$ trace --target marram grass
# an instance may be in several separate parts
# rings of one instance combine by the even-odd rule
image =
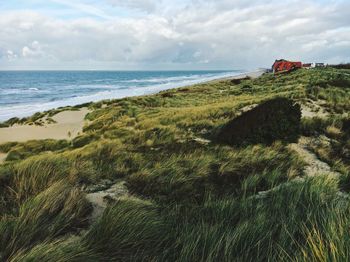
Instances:
[[[350,187],[349,133],[347,128],[350,101],[349,70],[326,69],[302,70],[278,76],[266,74],[257,79],[245,80],[238,84],[226,80],[200,84],[191,87],[169,90],[154,95],[104,101],[86,105],[93,111],[86,116],[87,122],[82,135],[72,141],[31,141],[27,143],[10,143],[0,146],[0,151],[10,153],[6,162],[0,165],[0,261],[348,261],[350,257],[350,211],[348,191]],[[340,178],[329,177],[321,173],[307,178],[304,173],[305,161],[284,141],[277,141],[268,146],[260,144],[238,147],[215,143],[211,138],[218,129],[247,109],[275,97],[287,97],[317,112],[320,104],[327,116],[302,119],[301,133],[316,142],[307,148],[341,174]],[[98,220],[89,220],[93,206],[85,199],[84,188],[106,179],[113,181],[120,179],[126,181],[130,195],[110,203]],[[40,122],[37,114],[30,118],[16,121]],[[52,116],[59,111],[49,111],[42,115]]]

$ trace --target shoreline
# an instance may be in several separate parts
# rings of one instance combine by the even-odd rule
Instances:
[[[12,126],[0,128],[0,144],[11,142],[24,142],[32,140],[54,139],[58,140],[63,139],[71,140],[81,134],[85,121],[85,116],[91,111],[86,108],[82,108],[77,111],[72,111],[68,109],[58,113],[52,117],[56,123],[48,124],[44,124],[43,126],[29,125],[28,124],[20,125],[16,124]],[[171,88],[143,95],[153,95],[163,91],[180,88],[189,87],[198,84],[212,83],[213,82],[237,79],[241,79],[247,77],[256,78],[262,75],[266,70],[255,70],[257,71],[248,72],[229,77],[223,77],[211,80],[179,87]],[[95,101],[100,102],[105,100]]]
[[[154,94],[161,91],[165,91],[169,89],[185,87],[197,84],[214,81],[221,79],[229,78],[246,73],[238,70],[233,70],[230,72],[217,73],[213,75],[207,74],[202,75],[198,74],[193,78],[185,75],[180,77],[181,81],[172,81],[174,77],[170,75],[166,77],[164,82],[157,82],[153,83],[146,78],[141,81],[146,81],[141,85],[137,84],[141,80],[137,80],[134,85],[131,83],[135,80],[129,80],[128,88],[124,88],[122,83],[121,89],[117,86],[106,89],[97,89],[92,93],[80,91],[75,95],[67,98],[63,98],[56,100],[50,100],[50,97],[46,97],[45,101],[39,101],[24,100],[21,104],[13,105],[3,105],[0,109],[0,123],[15,117],[20,118],[25,118],[33,115],[38,112],[49,111],[57,108],[77,106],[91,102],[97,102],[110,99],[121,99],[126,97],[130,97]],[[91,83],[86,85],[91,89],[90,85],[95,86]],[[129,78],[131,79],[134,77],[138,79],[136,75]],[[12,98],[8,97],[10,103]],[[156,75],[156,79],[161,76]],[[47,90],[43,87],[44,92]],[[95,84],[99,85],[99,81]],[[37,92],[38,90],[29,92]],[[175,78],[179,78],[176,75]],[[169,80],[166,80],[169,76]]]

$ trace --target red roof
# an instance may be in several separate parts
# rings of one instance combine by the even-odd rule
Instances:
[[[293,70],[293,69],[302,68],[302,62],[295,62],[284,60],[276,60],[274,64],[273,65],[273,71],[274,73],[281,72],[287,72]]]

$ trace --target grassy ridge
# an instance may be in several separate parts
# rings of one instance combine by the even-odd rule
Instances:
[[[304,261],[345,260],[350,257],[349,232],[349,202],[345,193],[339,194],[339,190],[347,191],[349,187],[349,136],[347,125],[350,100],[350,71],[327,68],[295,71],[289,74],[274,76],[268,73],[257,79],[247,79],[238,84],[225,80],[165,91],[155,95],[106,101],[89,105],[94,110],[86,116],[89,121],[84,128],[84,133],[72,141],[34,141],[1,145],[0,150],[9,153],[7,161],[0,166],[0,260],[19,261],[225,261],[299,260]],[[247,108],[275,97],[291,98],[317,112],[320,105],[329,115],[324,118],[303,118],[301,128],[303,135],[316,139],[324,136],[329,143],[314,143],[309,148],[342,174],[341,179],[319,176],[302,180],[294,178],[304,176],[303,169],[306,163],[285,143],[278,141],[270,145],[252,145],[238,148],[207,141],[220,128]],[[82,189],[98,182],[104,179],[124,179],[132,196],[110,203],[99,220],[88,223],[91,206],[85,199]],[[264,194],[257,194],[261,191],[269,191]]]

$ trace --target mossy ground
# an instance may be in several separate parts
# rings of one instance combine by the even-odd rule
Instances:
[[[310,261],[345,260],[350,259],[349,200],[340,191],[346,192],[349,188],[349,134],[344,126],[350,110],[350,70],[326,68],[311,70],[301,70],[278,76],[268,74],[256,79],[247,79],[238,84],[225,80],[165,91],[154,95],[105,101],[88,105],[93,111],[86,116],[88,121],[83,134],[72,141],[35,141],[2,145],[0,151],[9,152],[8,160],[0,166],[0,260],[9,261],[243,261],[289,260]],[[304,105],[320,104],[328,114],[327,118],[302,119],[301,132],[306,136],[318,138],[324,136],[331,142],[324,144],[309,145],[324,160],[343,174],[339,180],[321,175],[302,180],[294,179],[303,176],[304,161],[283,142],[277,141],[271,145],[251,145],[239,148],[220,144],[199,142],[211,137],[218,129],[251,105],[259,104],[274,97],[286,97]],[[114,180],[124,179],[132,196],[110,203],[101,218],[89,225],[90,206],[81,189],[104,179]],[[279,186],[261,198],[258,193]]]

